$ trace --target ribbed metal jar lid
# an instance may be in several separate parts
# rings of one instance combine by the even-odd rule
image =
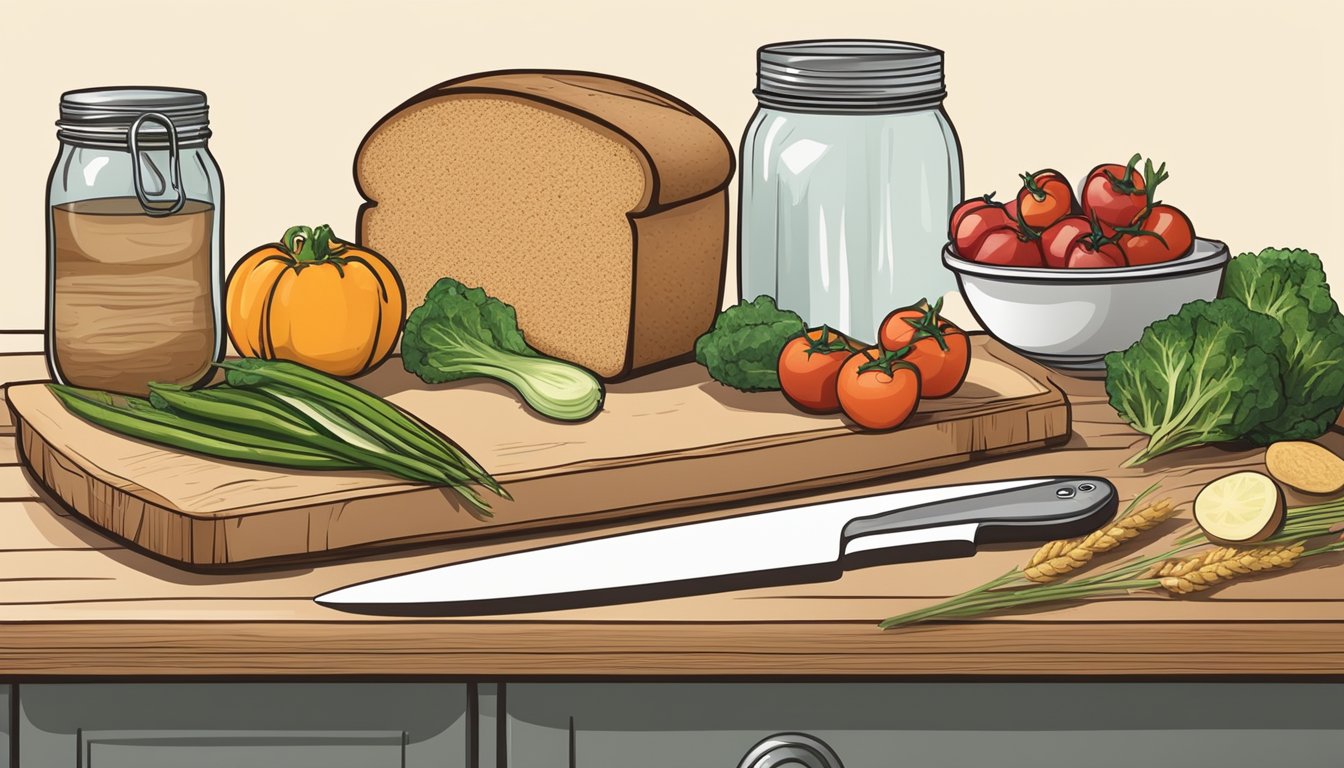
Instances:
[[[928,46],[905,42],[878,40],[813,40],[780,43],[764,46],[758,50],[758,81],[755,93],[762,103],[771,106],[804,111],[876,112],[912,111],[937,106],[946,95],[943,71],[944,52]]]
[[[108,87],[70,91],[63,94],[60,101],[60,118],[57,123],[59,140],[89,147],[126,148],[131,126],[144,114],[158,114],[168,119],[176,130],[179,146],[202,146],[210,135],[206,94],[198,90],[149,87]],[[168,130],[157,121],[147,120],[141,123],[138,138],[141,146],[152,149],[168,146]]]

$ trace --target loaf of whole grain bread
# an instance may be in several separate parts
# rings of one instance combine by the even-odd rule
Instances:
[[[356,182],[365,200],[358,219],[358,241],[391,260],[403,280],[409,309],[418,306],[436,280],[448,275],[513,305],[527,341],[541,352],[585,366],[608,380],[689,356],[696,337],[709,328],[718,309],[726,269],[727,185],[735,168],[731,148],[721,132],[690,106],[646,85],[608,76],[565,71],[511,71],[469,76],[440,84],[410,99],[380,121],[362,141],[355,163]]]

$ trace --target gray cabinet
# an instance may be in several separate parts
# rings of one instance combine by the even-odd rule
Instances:
[[[1080,765],[1127,768],[1137,765],[1248,765],[1339,766],[1344,749],[1344,684],[1157,683],[938,683],[716,683],[510,684],[505,687],[505,745],[508,768],[680,768],[784,765],[826,768],[833,758],[848,768],[924,768],[977,765],[1031,768]],[[755,748],[755,760],[742,763]]]
[[[1344,750],[1344,683],[820,683],[683,683],[669,682],[453,684],[407,683],[277,683],[33,684],[0,690],[0,768],[250,768],[254,766],[350,768],[633,768],[935,768],[946,766],[1131,768],[1135,765],[1227,765],[1338,766]],[[11,745],[17,740],[20,765],[10,765]]]
[[[11,735],[9,732],[11,725],[12,686],[0,684],[0,768],[10,768]]]
[[[180,768],[236,768],[273,765],[294,768],[383,768],[468,766],[467,686],[428,684],[315,683],[299,684],[166,683],[162,684],[46,684],[22,686],[19,702],[19,757],[23,768]]]

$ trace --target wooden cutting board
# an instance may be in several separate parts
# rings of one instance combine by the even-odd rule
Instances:
[[[118,537],[169,560],[197,568],[277,564],[433,541],[460,541],[512,535],[539,529],[719,507],[729,514],[729,503],[860,481],[1034,449],[1067,439],[1070,428],[1068,401],[1043,370],[984,335],[976,335],[968,379],[954,397],[925,401],[904,428],[886,433],[858,432],[839,417],[798,413],[779,393],[742,393],[709,380],[702,366],[687,364],[610,386],[603,413],[583,424],[564,424],[536,418],[506,387],[489,382],[426,386],[393,361],[355,383],[405,408],[455,439],[511,492],[513,501],[493,500],[493,519],[473,518],[450,490],[413,485],[380,474],[290,471],[178,453],[107,432],[73,417],[40,382],[6,387],[24,463],[55,500]]]

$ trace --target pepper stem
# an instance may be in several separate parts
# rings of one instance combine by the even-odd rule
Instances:
[[[324,224],[314,229],[306,226],[295,226],[288,229],[281,240],[282,247],[295,261],[300,263],[325,261],[330,258],[339,256],[347,250],[344,243],[335,239],[330,226]]]
[[[309,226],[292,226],[285,232],[281,240],[282,249],[298,262],[313,261],[314,257],[312,249],[313,231]]]

